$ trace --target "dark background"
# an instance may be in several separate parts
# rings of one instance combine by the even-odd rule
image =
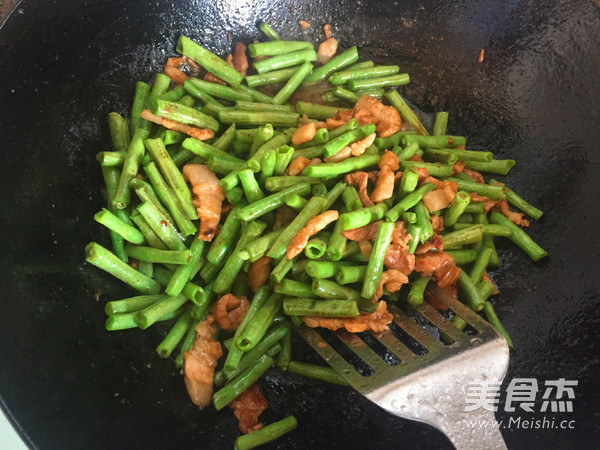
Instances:
[[[83,245],[105,235],[91,216],[104,205],[95,153],[111,148],[105,116],[109,111],[128,113],[136,80],[150,81],[174,50],[177,37],[184,33],[221,55],[228,51],[227,32],[247,43],[260,35],[255,26],[261,19],[270,21],[284,38],[322,40],[321,24],[329,21],[343,48],[357,43],[363,59],[398,63],[413,81],[400,92],[425,112],[450,111],[450,132],[467,136],[471,149],[492,150],[498,158],[515,158],[518,162],[509,177],[511,187],[546,212],[527,232],[551,254],[546,260],[535,264],[509,243],[500,247],[502,268],[491,274],[502,291],[493,302],[515,345],[505,385],[514,377],[544,379],[578,379],[573,413],[547,414],[548,418],[575,420],[575,430],[503,430],[509,448],[595,448],[600,437],[599,352],[598,224],[600,115],[600,7],[593,1],[349,1],[153,1],[23,1],[0,29],[0,165],[2,226],[0,230],[0,395],[2,405],[30,445],[42,448],[230,448],[237,433],[237,423],[230,411],[197,410],[188,400],[182,381],[172,362],[158,359],[153,350],[165,332],[165,327],[114,333],[104,332],[103,302],[128,295],[132,292],[84,262]],[[349,390],[270,371],[264,384],[270,405],[262,418],[267,424],[293,412],[299,419],[299,428],[276,443],[272,448],[449,448],[449,442],[434,428],[391,416]],[[543,419],[544,413],[498,413],[499,420],[517,417]],[[300,343],[296,359],[316,358]],[[304,33],[296,23],[306,19],[314,26]],[[484,63],[476,62],[481,47],[486,49]]]

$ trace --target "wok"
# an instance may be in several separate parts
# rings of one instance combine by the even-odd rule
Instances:
[[[255,24],[268,19],[284,38],[321,39],[321,24],[330,22],[343,47],[357,43],[363,58],[400,64],[413,81],[401,92],[423,111],[449,110],[451,133],[468,136],[471,148],[493,150],[498,157],[518,160],[509,177],[511,187],[546,212],[528,231],[551,255],[536,265],[509,243],[499,246],[502,267],[492,274],[502,293],[493,299],[499,315],[516,344],[502,393],[513,378],[578,380],[572,413],[546,413],[547,418],[575,420],[574,429],[503,429],[508,448],[593,448],[599,440],[599,313],[598,236],[600,86],[600,6],[584,0],[508,1],[405,1],[241,0],[152,2],[77,0],[54,2],[26,0],[17,5],[0,29],[1,230],[0,394],[2,406],[27,443],[38,448],[230,448],[237,433],[236,420],[230,412],[199,411],[189,402],[181,379],[171,360],[160,360],[152,350],[166,332],[164,327],[115,333],[104,332],[103,302],[131,293],[117,281],[84,263],[83,246],[106,235],[91,218],[103,205],[101,173],[93,156],[110,146],[106,118],[108,111],[128,112],[136,80],[150,81],[174,50],[177,37],[184,33],[221,55],[228,51],[227,31],[248,44],[259,35]],[[270,448],[451,448],[445,437],[429,426],[392,417],[347,388],[336,387],[270,371],[264,383],[270,406],[261,418],[268,423],[294,413],[300,426]],[[504,413],[502,399],[498,419],[541,418],[539,393],[534,412]],[[319,360],[299,341],[296,358],[314,362]],[[312,28],[303,33],[297,24],[299,18],[311,22]],[[484,62],[476,62],[480,49],[485,48]]]

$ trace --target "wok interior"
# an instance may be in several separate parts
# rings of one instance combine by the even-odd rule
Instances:
[[[54,5],[35,0],[22,2],[0,30],[0,127],[4,135],[0,164],[4,226],[1,230],[2,331],[0,386],[3,405],[31,444],[44,448],[85,447],[230,447],[237,433],[236,420],[230,412],[199,411],[191,404],[172,361],[159,359],[153,351],[167,327],[112,333],[104,331],[103,302],[130,295],[129,289],[84,262],[83,247],[90,240],[106,241],[106,234],[91,218],[104,204],[101,175],[94,154],[111,146],[105,115],[112,110],[128,115],[136,79],[149,82],[173,52],[177,37],[182,33],[222,55],[228,51],[227,32],[247,43],[258,37],[257,22],[267,19],[284,38],[322,40],[321,26],[328,21],[343,48],[357,44],[362,59],[399,64],[413,81],[400,92],[424,112],[450,111],[449,131],[467,136],[470,148],[492,150],[498,157],[518,160],[508,179],[513,189],[547,213],[528,230],[551,254],[547,261],[535,264],[510,244],[500,246],[501,268],[492,274],[502,293],[495,298],[496,310],[516,344],[505,386],[514,377],[579,380],[574,411],[576,430],[505,430],[508,447],[590,444],[596,425],[590,410],[598,405],[599,390],[592,377],[599,369],[597,337],[599,284],[592,271],[600,256],[595,238],[600,184],[597,179],[600,95],[597,84],[600,16],[597,4],[585,1],[506,2],[282,1],[178,1],[141,4],[119,1],[64,1]],[[292,413],[298,417],[299,429],[273,444],[273,448],[397,448],[451,447],[447,439],[430,427],[390,416],[349,390],[271,371],[263,382],[270,405],[261,418],[266,424]],[[318,362],[318,357],[297,340],[295,359]],[[301,18],[313,25],[304,33],[296,23]],[[484,63],[476,62],[481,48],[486,48]],[[507,420],[510,415],[501,411],[497,418]]]

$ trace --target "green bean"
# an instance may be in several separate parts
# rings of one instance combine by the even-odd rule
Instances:
[[[317,379],[326,382],[343,386],[348,386],[348,382],[335,371],[331,368],[303,362],[294,361],[290,361],[287,367],[288,372],[297,374],[305,377]]]
[[[400,146],[394,147],[393,151],[396,155],[399,161],[407,161],[411,159],[413,155],[417,154],[421,151],[417,143],[408,144],[403,150]]]
[[[415,224],[417,223],[417,215],[413,212],[409,212],[411,211],[407,212],[404,212],[401,216],[401,220],[402,220],[408,223]]]
[[[232,339],[235,341],[246,327],[248,323],[256,314],[270,297],[272,291],[271,287],[267,285],[260,286],[254,295],[246,313],[243,318],[240,324],[236,330]],[[224,366],[224,370],[232,371],[238,367],[244,353],[236,345],[232,345],[229,350]]]
[[[157,354],[162,358],[169,358],[175,348],[184,337],[193,321],[188,311],[181,315],[162,341],[159,344],[156,349]]]
[[[109,273],[135,289],[145,294],[157,294],[160,289],[160,285],[155,281],[136,270],[121,260],[109,250],[95,242],[91,242],[85,248],[86,256],[86,261],[95,266]]]
[[[217,157],[211,157],[206,163],[211,171],[212,170],[216,174],[227,175],[233,172],[236,172],[244,167],[244,163],[237,163],[231,160],[221,159]]]
[[[179,103],[165,101],[155,97],[148,106],[150,110],[154,115],[178,122],[191,125],[198,128],[208,128],[215,132],[219,131],[219,124],[217,120],[191,107],[186,106]]]
[[[523,250],[533,261],[537,261],[543,257],[547,256],[547,252],[528,236],[523,230],[501,214],[495,211],[493,211],[490,216],[490,221],[495,224],[507,226],[511,231],[509,238],[512,242]]]
[[[145,240],[142,233],[134,227],[126,223],[106,208],[104,208],[93,216],[95,220],[121,236],[124,239],[135,244],[142,244]]]
[[[166,314],[176,311],[189,300],[181,294],[175,297],[171,297],[167,296],[161,300],[135,313],[135,321],[142,330],[144,330],[156,322]]]
[[[249,53],[252,58],[256,58],[258,56],[275,56],[293,52],[308,49],[314,49],[312,43],[304,41],[285,41],[277,40],[277,41],[253,43],[248,46]]]
[[[112,206],[117,209],[122,209],[128,207],[130,200],[130,194],[129,181],[137,175],[140,162],[144,154],[144,140],[148,135],[148,130],[140,129],[135,132],[129,145],[117,187],[112,200]]]
[[[486,269],[488,265],[491,255],[493,251],[490,247],[482,246],[480,249],[471,269],[469,276],[475,284],[481,280],[483,273]]]
[[[362,302],[364,300],[359,291],[340,285],[334,281],[321,278],[314,278],[312,285],[312,291],[314,295],[327,300],[350,300],[358,302]]]
[[[224,262],[227,255],[233,247],[242,223],[236,214],[246,205],[246,202],[240,202],[230,211],[220,231],[215,238],[208,252],[206,257],[209,262],[215,265],[219,265]]]
[[[484,235],[495,236],[509,237],[512,233],[511,228],[504,225],[494,224],[488,224],[486,223],[482,225],[482,231]],[[470,225],[466,223],[464,224],[457,224],[454,226],[454,230],[460,230],[466,228]]]
[[[330,157],[339,152],[344,147],[354,142],[362,139],[375,132],[375,124],[367,124],[346,132],[332,139],[324,146],[323,153],[325,157]]]
[[[170,250],[185,250],[186,248],[182,238],[172,224],[166,220],[165,216],[161,214],[159,210],[150,202],[143,202],[137,209],[153,231]]]
[[[418,279],[413,282],[407,297],[409,303],[414,306],[419,306],[423,304],[424,298],[424,292],[431,278],[430,276],[424,276],[420,275]]]
[[[248,367],[255,363],[265,353],[287,335],[290,334],[290,327],[287,320],[283,320],[271,326],[262,339],[253,349],[243,354],[236,368],[224,368],[223,373],[228,380],[232,379]]]
[[[456,182],[459,190],[469,192],[473,192],[479,195],[488,197],[493,200],[504,200],[504,195],[502,186],[492,186],[485,184],[481,183],[477,183],[473,181],[467,181],[454,177],[452,177],[447,180]]]
[[[172,160],[174,164],[178,167],[180,167],[187,163],[187,162],[195,156],[193,153],[186,149],[181,148],[177,153],[172,156]]]
[[[183,86],[177,86],[172,89],[160,95],[159,98],[163,100],[174,102],[178,101],[184,96],[186,91],[185,90]]]
[[[324,144],[329,141],[329,133],[327,128],[321,128],[315,131],[315,136],[309,141],[294,147],[297,149],[303,149],[311,147],[315,147]]]
[[[470,169],[475,170],[482,172],[486,172],[495,173],[503,175],[507,175],[511,168],[515,165],[516,161],[511,159],[504,160],[492,160],[487,162],[473,161],[469,160],[465,161],[466,167]]]
[[[379,99],[382,97],[385,92],[385,89],[381,88],[376,88],[374,89],[359,90],[353,92],[360,97],[366,95]]]
[[[243,164],[244,161],[228,153],[202,141],[200,141],[194,138],[187,138],[182,142],[182,147],[190,151],[194,154],[202,157],[207,160],[214,158],[229,160],[237,164]]]
[[[274,289],[276,293],[289,296],[301,297],[308,298],[313,297],[312,286],[310,283],[304,283],[296,281],[289,279],[284,279],[275,285]]]
[[[266,197],[265,196],[257,182],[251,169],[243,169],[238,172],[238,175],[242,184],[242,187],[247,198],[249,203],[253,203]]]
[[[224,123],[234,123],[244,125],[260,125],[268,123],[275,127],[296,126],[298,122],[299,116],[297,113],[288,112],[260,111],[248,111],[226,110],[221,110],[219,113],[219,120]]]
[[[323,149],[324,145],[318,145],[310,147],[295,150],[292,155],[292,161],[301,156],[305,157],[308,159],[317,158],[322,156]]]
[[[404,131],[400,131],[385,138],[377,137],[374,142],[375,146],[380,150],[392,148],[396,146],[400,145],[401,141],[405,136],[410,135],[414,135],[416,131],[409,130]]]
[[[379,155],[373,155],[366,154],[354,157],[351,157],[339,162],[333,163],[323,163],[306,167],[302,173],[306,176],[320,178],[334,177],[351,172],[368,168],[377,165],[380,159]]]
[[[279,235],[283,232],[283,228],[281,228],[270,232],[258,239],[246,245],[244,249],[237,254],[240,259],[247,260],[253,262],[257,260],[265,254],[275,241]]]
[[[285,145],[276,150],[276,161],[273,174],[276,176],[282,176],[285,172],[288,166],[291,161],[294,150],[292,147]]]
[[[362,80],[383,77],[390,75],[396,75],[399,71],[399,66],[395,65],[389,66],[374,66],[367,68],[349,70],[338,72],[329,77],[329,81],[333,86],[342,85],[351,80]]]
[[[195,294],[192,294],[191,299],[187,292],[191,288],[194,292],[197,290],[190,286],[186,287],[188,283],[193,277],[192,271],[198,271],[201,266],[198,265],[203,262],[202,258],[205,245],[207,244],[205,242],[197,238],[193,240],[190,246],[191,257],[189,262],[185,265],[177,267],[174,274],[170,279],[166,287],[165,291],[168,295],[175,296],[185,290],[186,290],[186,297],[190,298],[194,303],[198,304],[200,300],[196,298]],[[199,293],[202,297],[202,292]]]
[[[262,22],[259,26],[259,28],[265,35],[269,40],[273,41],[280,40],[280,38],[276,31],[271,27],[271,25],[266,22]]]
[[[450,206],[446,211],[444,215],[444,226],[449,227],[455,225],[459,217],[463,214],[466,207],[470,202],[470,197],[468,193],[464,191],[459,191],[455,196]]]
[[[145,239],[152,247],[157,248],[164,249],[168,248],[164,244],[148,224],[145,219],[141,216],[137,210],[134,210],[134,214],[131,215],[131,219],[142,233]]]
[[[366,79],[354,79],[347,82],[348,87],[351,91],[366,90],[364,89],[382,88],[392,86],[407,85],[410,81],[410,76],[406,73],[398,74]]]
[[[318,83],[325,80],[333,73],[357,61],[358,59],[358,54],[357,47],[353,46],[336,56],[326,63],[314,70],[305,80],[305,84],[309,85]]]
[[[305,269],[306,273],[313,278],[331,278],[335,276],[339,269],[343,265],[342,263],[326,261],[310,261],[306,263]]]
[[[403,98],[399,95],[397,91],[391,90],[385,93],[384,96],[389,102],[393,106],[397,109],[400,114],[402,121],[406,123],[411,124],[415,129],[419,135],[428,136],[429,134],[416,115],[412,110],[406,103]]]
[[[381,203],[353,211],[344,213],[340,215],[339,220],[341,224],[341,228],[343,231],[364,226],[381,219],[388,210],[388,206],[384,203]]]
[[[162,204],[158,198],[155,191],[151,185],[141,179],[136,177],[130,181],[130,187],[134,189],[141,202],[148,202],[154,205],[166,219],[166,220],[172,224],[176,224],[174,220],[168,211],[164,208]],[[152,162],[147,165],[153,164]]]
[[[164,294],[152,294],[150,295],[143,295],[121,299],[122,300],[111,301],[106,303],[104,311],[108,316],[119,314],[136,312],[149,306],[164,297]]]
[[[426,148],[424,152],[425,157],[431,162],[436,162],[449,165],[454,165],[458,160],[458,156],[454,154],[437,149],[431,148]]]
[[[146,139],[144,142],[146,149],[148,150],[167,183],[172,189],[188,219],[194,220],[198,218],[196,209],[192,203],[191,193],[182,174],[170,157],[164,145],[160,139]]]
[[[395,222],[405,212],[419,203],[423,196],[425,194],[436,188],[432,183],[428,183],[423,185],[411,193],[405,196],[404,198],[388,211],[386,212],[385,216],[387,220]]]
[[[302,229],[311,218],[320,213],[323,207],[327,202],[326,197],[316,196],[311,198],[302,210],[286,228],[277,239],[267,254],[270,257],[274,259],[279,259],[283,257],[289,244],[294,236]]]
[[[301,115],[306,114],[310,118],[316,119],[320,119],[324,120],[333,116],[340,110],[346,109],[322,105],[303,101],[298,101],[296,105],[296,112]]]
[[[112,141],[114,150],[118,152],[126,152],[129,146],[130,138],[129,126],[126,120],[119,114],[115,112],[108,113],[108,123]]]
[[[297,194],[291,194],[285,198],[285,204],[297,210],[301,210],[304,207],[308,200],[307,200],[303,197],[302,197]]]
[[[519,209],[531,217],[537,220],[543,215],[543,211],[542,211],[530,204],[519,196],[516,193],[505,186],[503,186],[503,191],[505,195],[507,202],[513,206]],[[493,185],[499,183],[493,179],[489,182]]]
[[[429,147],[433,147],[442,148],[447,146],[451,146],[455,147],[458,146],[465,145],[466,139],[462,136],[454,136],[448,135],[432,136],[407,135],[402,138],[403,143],[408,144],[415,142],[422,148]]]
[[[187,79],[183,85],[184,90],[189,94],[194,97],[200,100],[206,106],[210,104],[217,110],[225,109],[224,105],[207,92],[194,83],[193,83],[191,79]]]
[[[113,315],[108,317],[105,323],[105,329],[108,331],[118,331],[127,329],[138,328],[135,318],[136,312],[126,313]],[[174,311],[169,313],[158,319],[158,321],[166,321],[172,319],[178,315],[178,311]]]
[[[297,427],[297,419],[292,415],[291,415],[277,422],[268,425],[257,431],[244,435],[239,436],[236,440],[234,446],[234,450],[249,450],[260,446],[270,442],[274,441],[285,434],[293,430]]]
[[[367,267],[365,266],[344,266],[339,267],[337,273],[335,277],[338,284],[342,285],[359,282],[363,280],[365,276]]]
[[[329,138],[330,140],[335,138],[349,131],[351,131],[357,128],[358,128],[358,121],[354,118],[353,118],[343,125],[331,130],[329,130]]]
[[[466,214],[482,214],[484,213],[483,204],[482,202],[475,202],[471,201],[467,206],[464,213],[462,217]]]
[[[180,36],[176,48],[178,52],[190,58],[216,76],[236,88],[241,83],[243,76],[227,63],[223,60],[214,54],[185,36]]]
[[[209,82],[198,78],[190,78],[188,83],[211,96],[231,101],[243,101],[252,102],[253,100],[252,96],[239,88],[236,89],[216,83]]]
[[[363,208],[363,206],[357,191],[353,186],[347,186],[344,191],[342,195],[342,199],[344,203],[345,207],[347,211],[354,211]]]
[[[175,359],[175,363],[176,367],[182,369],[184,362],[184,356],[186,351],[192,348],[195,338],[195,324],[196,323],[192,322],[188,329],[181,345],[177,356]]]
[[[467,228],[447,233],[442,236],[444,244],[444,249],[454,249],[459,247],[463,245],[475,243],[481,241],[483,234],[483,226],[478,224],[479,225],[472,225]]]
[[[437,163],[428,163],[417,161],[410,161],[400,160],[400,166],[405,170],[411,168],[422,168],[426,169],[429,175],[435,177],[447,177],[452,175],[453,171],[452,165],[448,165]]]
[[[291,338],[291,332],[289,332],[280,340],[281,350],[278,355],[277,362],[277,367],[283,370],[287,370],[292,357],[292,353],[291,346],[292,345]]]
[[[250,87],[254,88],[256,87],[273,84],[280,83],[286,81],[290,78],[296,73],[297,69],[295,68],[291,68],[287,69],[283,69],[254,75],[250,75],[246,77],[246,81]]]
[[[287,196],[292,194],[305,195],[310,192],[310,185],[307,183],[299,183],[283,189],[260,200],[242,208],[237,212],[237,216],[242,220],[246,222],[253,220],[265,214],[278,208],[283,205]]]
[[[326,253],[328,258],[333,261],[339,261],[343,256],[346,246],[347,242],[346,238],[342,236],[341,231],[341,223],[338,219],[335,223],[333,231],[331,235],[327,244],[327,248]]]
[[[415,190],[417,186],[419,179],[419,175],[418,171],[414,168],[409,168],[403,172],[400,185],[399,194],[402,198]]]
[[[435,120],[433,128],[433,135],[436,136],[445,135],[447,130],[448,116],[449,116],[448,112],[441,111],[436,113]]]
[[[323,239],[317,237],[309,240],[306,245],[304,249],[304,255],[310,259],[316,259],[320,258],[324,256],[327,248],[327,242]]]
[[[317,300],[310,298],[287,297],[283,299],[283,309],[286,314],[292,316],[302,316],[333,317],[355,317],[359,315],[359,311],[356,302],[351,300]]]
[[[149,99],[150,90],[150,86],[146,83],[139,81],[136,84],[135,94],[131,112],[130,131],[131,135],[134,135],[137,130],[142,129],[149,133],[152,123],[140,117],[140,115],[143,109],[145,109]]]
[[[295,185],[308,184],[309,186],[318,185],[322,183],[322,179],[304,176],[273,176],[275,177],[270,177],[265,180],[265,187],[268,191],[273,192],[282,192],[290,188]]]
[[[289,259],[284,257],[280,259],[269,275],[270,280],[276,283],[280,283],[295,264],[295,258]]]
[[[234,281],[241,269],[244,261],[238,257],[238,252],[242,250],[247,244],[259,237],[266,227],[265,223],[258,221],[254,221],[249,223],[243,231],[239,240],[234,250],[225,263],[218,275],[215,281],[214,288],[215,292],[220,293],[225,293],[229,291]]]
[[[375,239],[372,252],[369,258],[362,289],[361,294],[363,298],[370,299],[374,296],[379,284],[383,270],[383,264],[384,258],[390,243],[395,226],[395,222],[384,222],[380,223]]]
[[[260,74],[271,71],[299,65],[305,62],[309,62],[316,61],[317,57],[314,48],[306,49],[279,55],[266,59],[254,62],[254,66],[257,72]]]
[[[416,221],[416,226],[421,229],[420,239],[419,239],[421,243],[425,243],[428,240],[433,236],[433,232],[431,220],[429,211],[421,200],[415,207]]]
[[[461,249],[459,250],[445,250],[448,254],[452,256],[454,260],[456,265],[462,265],[474,262],[477,256],[477,251],[472,249]]]
[[[488,301],[485,301],[483,308],[483,313],[490,324],[495,328],[503,335],[507,342],[510,349],[514,348],[513,343],[511,339],[506,330],[500,322],[493,308],[492,304]]]
[[[138,260],[156,263],[173,264],[186,264],[191,260],[192,254],[190,250],[180,250],[176,251],[156,249],[151,247],[127,245],[125,249],[129,256]]]
[[[466,299],[466,302],[469,308],[477,312],[482,310],[484,306],[484,301],[472,280],[461,268],[461,273],[458,281],[458,285],[460,288]]]
[[[489,162],[493,160],[493,155],[491,152],[477,151],[449,148],[441,148],[437,149],[427,148],[425,150],[425,154],[446,154],[453,155],[460,160],[465,161],[470,161]]]
[[[216,410],[220,410],[228,404],[262,376],[262,375],[273,363],[273,359],[269,356],[265,354],[253,365],[247,368],[242,372],[228,384],[213,395],[213,404]]]
[[[358,62],[348,67],[346,70],[350,71],[351,70],[359,70],[371,67],[372,67],[376,64],[373,61],[369,60],[370,61],[366,61]]]
[[[236,133],[236,124],[231,124],[223,133],[212,145],[216,149],[225,151],[226,152],[231,148],[235,139]]]
[[[249,320],[239,336],[234,339],[235,345],[245,353],[256,346],[264,336],[268,328],[281,308],[282,298],[279,294],[272,294],[256,312],[253,317]]]
[[[171,214],[172,219],[177,225],[184,236],[188,236],[196,233],[197,230],[195,225],[191,222],[186,213],[180,200],[175,194],[173,190],[168,186],[166,182],[160,174],[154,162],[151,162],[145,166],[145,172],[153,186],[156,193],[161,202],[164,204]]]

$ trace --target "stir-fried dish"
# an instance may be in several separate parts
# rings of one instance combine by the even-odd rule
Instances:
[[[396,65],[378,65],[371,61],[361,61],[356,46],[342,51],[331,27],[327,23],[321,43],[282,40],[267,23],[259,27],[268,40],[247,45],[237,42],[224,60],[183,35],[176,46],[180,56],[169,58],[152,86],[138,81],[129,122],[116,112],[108,115],[114,150],[98,154],[106,186],[108,205],[94,217],[110,231],[111,249],[92,241],[86,248],[88,262],[110,273],[138,291],[138,295],[106,303],[106,330],[117,331],[168,322],[168,332],[156,350],[162,358],[174,355],[192,402],[199,407],[230,408],[239,421],[240,433],[234,448],[251,449],[293,430],[297,424],[293,415],[264,427],[259,416],[269,405],[259,379],[271,368],[345,386],[345,379],[331,368],[294,360],[291,331],[299,326],[385,334],[394,318],[388,306],[392,302],[418,310],[425,301],[441,312],[456,328],[464,329],[467,323],[430,295],[426,287],[434,283],[481,314],[511,342],[489,299],[498,291],[488,273],[500,264],[493,238],[508,238],[536,262],[547,254],[521,229],[543,214],[503,184],[488,174],[507,175],[516,161],[495,158],[491,152],[468,150],[466,137],[447,134],[448,112],[437,112],[432,129],[423,126],[421,113],[411,108],[397,90],[411,79]],[[315,103],[315,91],[324,93]]]

